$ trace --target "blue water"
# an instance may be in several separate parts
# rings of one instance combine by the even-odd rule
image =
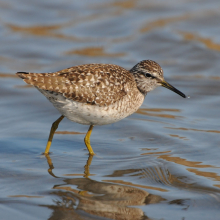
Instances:
[[[220,2],[216,0],[205,1],[201,0],[155,1],[138,0],[134,1],[54,1],[16,1],[0,1],[0,101],[0,214],[2,219],[48,219],[52,220],[63,219],[189,219],[220,219],[220,164],[219,160],[220,150],[219,84],[220,80],[220,31],[219,27],[220,11]],[[15,76],[16,71],[49,72],[86,63],[113,63],[129,69],[143,59],[153,59],[162,66],[166,80],[191,98],[185,99],[164,88],[158,88],[148,94],[142,107],[134,114],[118,123],[94,128],[91,138],[91,144],[96,154],[93,158],[89,158],[83,140],[88,127],[71,122],[65,119],[61,122],[52,144],[49,158],[41,155],[45,148],[51,125],[60,115],[48,100],[34,88],[25,84],[21,79]]]

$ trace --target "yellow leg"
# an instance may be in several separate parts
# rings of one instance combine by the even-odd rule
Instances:
[[[95,155],[95,153],[94,153],[92,148],[90,144],[90,136],[92,132],[92,130],[94,126],[95,125],[90,125],[89,129],[85,137],[84,141],[86,146],[88,150],[90,155]]]
[[[58,127],[59,123],[61,122],[64,117],[63,115],[57,119],[52,125],[50,132],[50,133],[46,147],[44,154],[45,154],[45,155],[49,153],[49,151],[52,141],[53,137],[55,132]]]

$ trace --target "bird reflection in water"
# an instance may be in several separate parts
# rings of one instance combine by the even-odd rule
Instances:
[[[142,189],[131,186],[96,181],[89,178],[90,175],[89,168],[91,164],[93,156],[90,155],[84,168],[84,178],[67,178],[62,180],[65,183],[52,187],[57,190],[51,193],[58,198],[53,205],[46,205],[47,208],[54,210],[49,220],[62,219],[82,219],[97,219],[98,216],[101,217],[113,219],[133,219],[131,220],[140,219],[149,219],[144,213],[142,209],[130,206],[139,206],[157,203],[164,200],[162,197],[148,193],[148,192]],[[54,167],[51,159],[49,155],[46,156],[49,166],[48,173],[52,176],[58,178],[53,172]]]

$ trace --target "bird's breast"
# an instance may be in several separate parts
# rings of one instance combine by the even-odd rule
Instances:
[[[49,99],[58,110],[59,112],[70,120],[82,124],[91,125],[101,125],[110,124],[119,121],[135,112],[142,104],[144,100],[144,95],[137,90],[128,93],[116,102],[110,105],[106,106],[92,105],[87,103],[83,103],[71,100],[66,98],[61,94],[56,93],[38,89],[42,93]]]

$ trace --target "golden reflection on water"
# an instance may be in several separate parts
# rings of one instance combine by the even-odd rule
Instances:
[[[171,151],[164,151],[160,152],[153,152],[143,153],[140,155],[152,155],[157,154],[155,155],[162,154],[171,153]],[[145,150],[143,147],[142,150]]]
[[[205,45],[208,49],[220,51],[220,44],[213,42],[214,41],[210,38],[206,38],[202,37],[197,34],[187,32],[179,31],[180,32],[177,32],[183,36],[185,40],[196,41],[201,43]]]
[[[162,109],[156,108],[141,108],[137,110],[136,113],[139,114],[150,116],[156,117],[169,118],[173,119],[180,118],[185,118],[182,116],[176,116],[172,114],[161,114],[161,112],[180,112],[180,110],[178,109],[164,109],[160,108]],[[160,112],[159,114],[156,112]],[[150,112],[155,112],[153,113]]]
[[[205,165],[201,163],[203,162],[193,161],[189,161],[185,159],[179,157],[175,157],[171,155],[161,155],[157,157],[163,159],[164,159],[164,160],[176,163],[182,165],[189,167],[204,168],[217,168],[217,167],[210,165]]]
[[[140,31],[142,33],[149,32],[156,28],[160,28],[175,22],[177,22],[185,20],[192,18],[191,17],[189,13],[179,16],[166,18],[158,19],[148,23],[141,28]]]
[[[18,32],[26,35],[29,34],[29,35],[33,35],[41,37],[49,37],[58,38],[64,40],[78,41],[82,41],[82,39],[72,36],[73,35],[69,36],[56,32],[60,29],[65,27],[65,25],[60,25],[42,26],[35,26],[25,27],[11,24],[7,24],[7,26],[10,30],[14,32]]]
[[[220,131],[216,130],[204,130],[200,129],[186,128],[181,127],[177,128],[170,127],[166,127],[164,128],[177,130],[190,131],[202,132],[215,133],[220,133]]]
[[[179,139],[184,140],[190,140],[185,137],[182,137],[178,135],[170,134],[168,134],[172,137],[179,138]]]
[[[139,0],[128,0],[124,1],[115,1],[112,3],[110,4],[113,6],[122,7],[120,8],[129,9],[134,8],[136,4],[138,1]]]
[[[185,159],[179,157],[175,157],[170,155],[161,155],[157,158],[163,159],[170,162],[174,162],[174,163],[188,167],[201,168],[220,168],[215,166],[212,165],[202,164],[204,162],[194,161],[189,161]],[[217,173],[213,172],[205,171],[199,171],[201,170],[191,168],[187,168],[188,171],[193,173],[197,175],[197,176],[201,176],[206,178],[209,179],[211,178],[212,179],[215,181],[220,181],[220,177]],[[216,184],[212,186],[215,186],[220,188],[220,185]]]
[[[7,197],[18,198],[44,198],[44,196],[36,196],[22,195],[11,195]]]
[[[149,32],[157,28],[162,28],[169,25],[173,23],[186,21],[190,19],[201,17],[201,14],[203,17],[215,14],[218,14],[218,11],[215,11],[208,9],[207,10],[200,11],[202,10],[197,11],[193,10],[195,11],[189,13],[189,12],[183,14],[179,16],[167,17],[157,19],[144,25],[140,30],[141,33]],[[211,49],[218,47],[217,45],[212,43],[213,42],[209,40],[211,39],[198,38],[200,39],[195,39],[207,44],[211,47]],[[186,37],[190,38],[191,41],[192,37],[191,35]],[[180,34],[185,32],[179,32]]]
[[[172,156],[171,151],[164,151],[162,152],[150,152],[140,154],[142,155],[155,155],[158,159],[162,159],[166,161],[173,162],[180,165],[187,167],[191,167],[186,169],[187,170],[197,175],[197,176],[201,176],[207,178],[207,179],[211,179],[215,181],[220,181],[220,177],[217,173],[208,171],[204,171],[198,170],[200,169],[209,168],[218,168],[216,169],[220,168],[212,165],[204,164],[202,163],[204,162],[196,161],[190,161],[186,159],[180,157],[174,156]],[[174,186],[189,187],[189,188],[193,187],[188,185],[183,182],[182,182],[176,177],[172,175],[167,175],[166,178],[164,176],[160,176],[160,180],[164,183],[168,184],[172,184]],[[213,184],[213,186],[220,188],[220,184]],[[157,172],[153,175],[154,177],[160,173],[165,173],[160,171],[161,172]],[[196,187],[198,190],[202,190],[202,187],[198,186]],[[149,151],[152,149],[144,148],[141,150],[145,150]],[[168,182],[166,181],[168,177]],[[194,169],[196,168],[200,168],[198,169]]]
[[[107,218],[120,219],[140,219],[145,216],[144,212],[139,208],[129,206],[140,206],[149,204],[158,203],[164,200],[161,196],[154,195],[140,188],[151,189],[157,190],[165,192],[168,191],[155,187],[149,187],[137,184],[133,184],[129,182],[120,181],[108,180],[102,181],[104,182],[95,181],[89,178],[90,174],[89,170],[93,157],[94,156],[89,156],[86,164],[84,167],[84,178],[73,178],[63,179],[64,184],[54,186],[52,194],[57,196],[59,199],[55,201],[54,205],[45,206],[53,210],[52,216],[48,219],[57,219],[59,215],[66,218],[80,217],[77,211],[84,211],[89,214],[93,215]],[[54,177],[58,177],[53,174],[52,169],[54,169],[51,158],[49,155],[46,156],[49,166],[48,173]]]
[[[90,56],[94,56],[92,57],[98,56],[103,57],[101,56],[110,57],[118,57],[127,55],[124,53],[109,53],[105,52],[103,47],[85,47],[87,48],[73,50],[69,51],[68,51],[64,54],[69,55],[75,55]]]
[[[17,78],[17,75],[13,74],[0,73],[0,77],[5,78]]]
[[[198,176],[207,177],[205,178],[210,178],[215,181],[219,181],[220,183],[220,176],[216,173],[214,172],[200,171],[197,169],[188,168],[187,170],[190,172],[192,172]],[[220,185],[215,185],[217,184],[214,185],[212,185],[217,187],[220,188]]]

